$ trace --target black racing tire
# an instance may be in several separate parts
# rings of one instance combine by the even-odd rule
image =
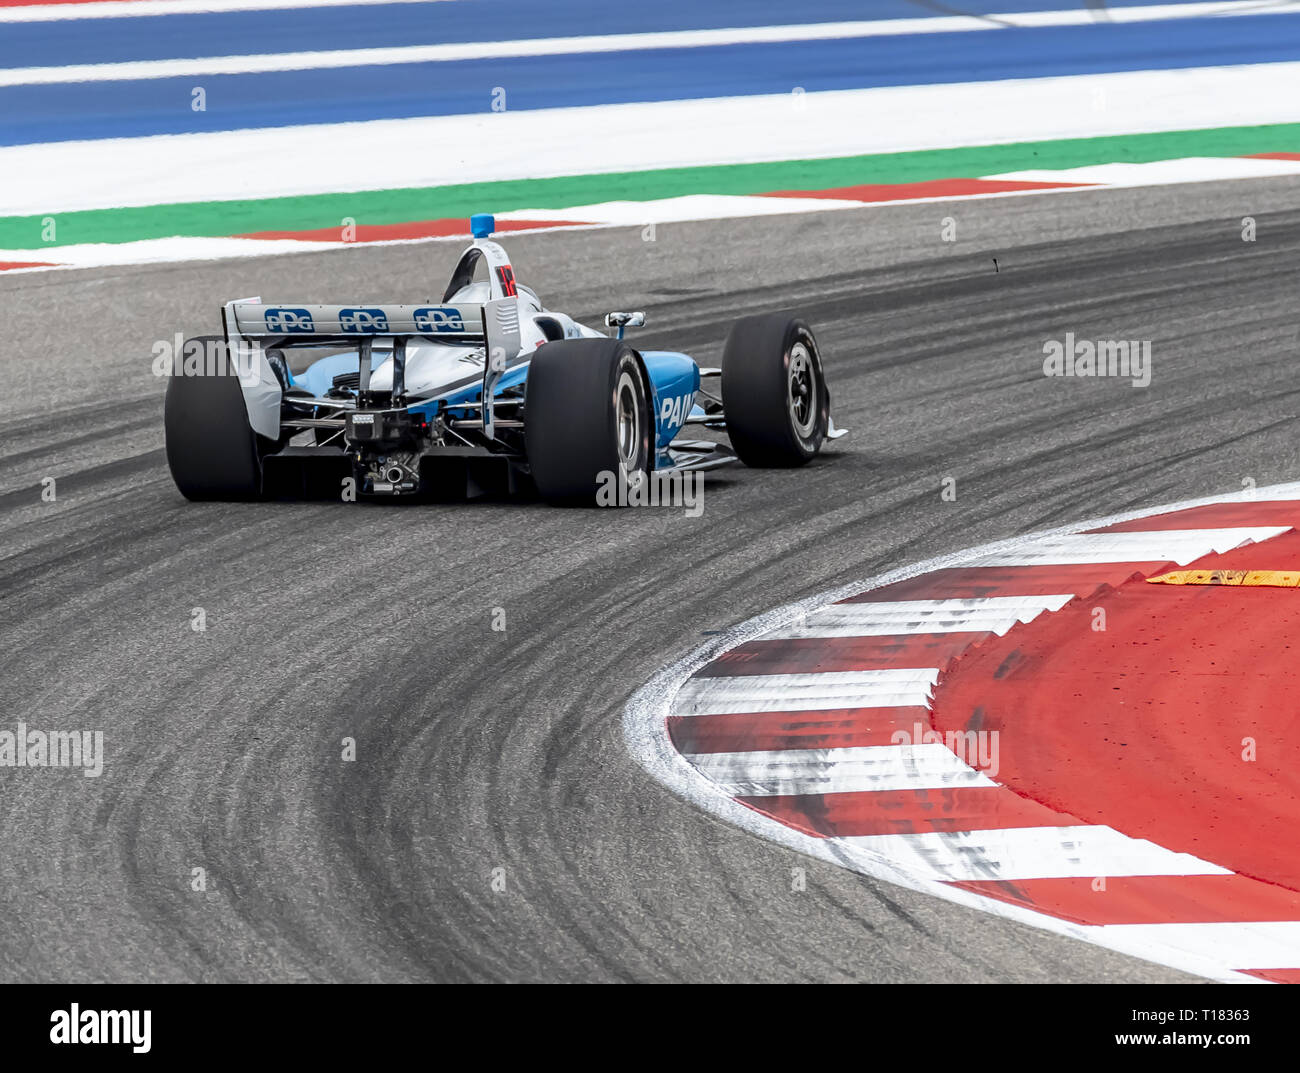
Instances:
[[[257,498],[262,490],[262,468],[257,439],[249,423],[243,393],[232,364],[226,342],[220,337],[198,337],[186,341],[181,355],[177,356],[168,382],[165,404],[166,457],[174,482],[183,495],[190,500],[243,500]],[[188,376],[185,369],[187,355],[192,367]]]
[[[561,340],[546,343],[535,351],[528,372],[524,407],[525,447],[530,469],[539,493],[548,501],[570,505],[595,503],[598,487],[612,475],[622,481],[636,480],[652,466],[656,426],[648,380],[637,352],[623,341],[602,338]]]
[[[744,317],[734,324],[725,342],[722,361],[721,392],[727,430],[732,446],[744,464],[755,467],[792,467],[805,464],[819,452],[829,428],[829,397],[817,344],[805,321],[784,313]]]

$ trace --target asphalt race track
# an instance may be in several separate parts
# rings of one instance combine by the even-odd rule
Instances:
[[[439,294],[460,246],[440,242],[231,262],[10,275],[0,280],[0,371],[7,396],[0,448],[0,666],[6,727],[103,729],[108,759],[98,780],[69,771],[11,771],[0,807],[0,977],[11,980],[565,980],[1153,981],[1187,979],[1175,972],[866,879],[757,840],[692,808],[645,775],[625,751],[619,716],[628,695],[702,637],[774,606],[896,566],[1044,526],[1298,476],[1296,267],[1300,262],[1300,186],[1288,179],[1035,196],[660,226],[649,243],[638,227],[504,237],[518,274],[552,306],[592,321],[609,308],[647,309],[650,325],[634,340],[684,349],[713,364],[731,319],[743,312],[795,307],[813,324],[826,359],[836,421],[853,432],[803,472],[726,470],[706,476],[703,516],[661,509],[562,511],[535,503],[188,505],[172,485],[163,454],[163,381],[150,372],[154,340],[219,331],[219,302],[249,295],[291,300],[418,300]],[[1081,339],[1151,339],[1152,383],[1044,378],[1042,344],[1069,331]],[[943,217],[956,219],[957,243],[939,240]],[[807,868],[807,890],[791,891],[791,868]],[[1258,241],[1242,241],[1242,216],[1256,218]],[[957,501],[940,501],[943,478],[957,479]],[[344,737],[356,738],[356,762],[341,761]],[[42,502],[42,478],[53,476],[58,498]]]

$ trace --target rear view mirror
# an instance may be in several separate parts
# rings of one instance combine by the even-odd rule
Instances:
[[[605,318],[606,327],[642,327],[646,322],[646,314],[642,312],[609,312]]]

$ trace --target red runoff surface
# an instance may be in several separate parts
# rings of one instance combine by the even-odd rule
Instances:
[[[937,729],[999,731],[1001,743],[1000,783],[1031,801],[1233,869],[1237,877],[1140,877],[1108,880],[1108,898],[1099,899],[1089,883],[1074,879],[964,885],[990,895],[1089,923],[1295,919],[1300,900],[1300,860],[1295,852],[1300,818],[1300,772],[1294,762],[1300,742],[1300,714],[1292,700],[1300,688],[1300,591],[1283,588],[1153,585],[1135,578],[972,649],[939,681],[932,714]],[[1107,531],[1259,523],[1300,525],[1300,504],[1244,503],[1217,505],[1111,527]],[[1300,569],[1300,533],[1287,533],[1265,543],[1188,563],[1188,569]],[[1093,627],[1104,611],[1105,630]]]

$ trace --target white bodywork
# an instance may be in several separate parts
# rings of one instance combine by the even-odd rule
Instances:
[[[602,338],[604,334],[577,322],[565,314],[546,310],[535,292],[525,286],[516,286],[508,254],[498,243],[480,237],[462,252],[459,264],[476,251],[488,268],[487,279],[467,283],[446,298],[446,304],[466,308],[512,305],[516,313],[509,319],[512,328],[517,317],[518,344],[513,353],[499,355],[501,372],[517,365],[551,337],[576,338]],[[251,299],[226,306],[229,342],[243,392],[250,425],[260,435],[274,440],[280,435],[281,384],[261,348],[267,333],[245,329],[244,310],[261,309],[260,299]],[[404,379],[406,393],[413,397],[426,399],[464,389],[468,381],[483,379],[487,345],[483,339],[440,342],[423,336],[407,340]],[[376,390],[391,390],[394,370],[392,338],[379,335],[373,337],[371,386]]]

